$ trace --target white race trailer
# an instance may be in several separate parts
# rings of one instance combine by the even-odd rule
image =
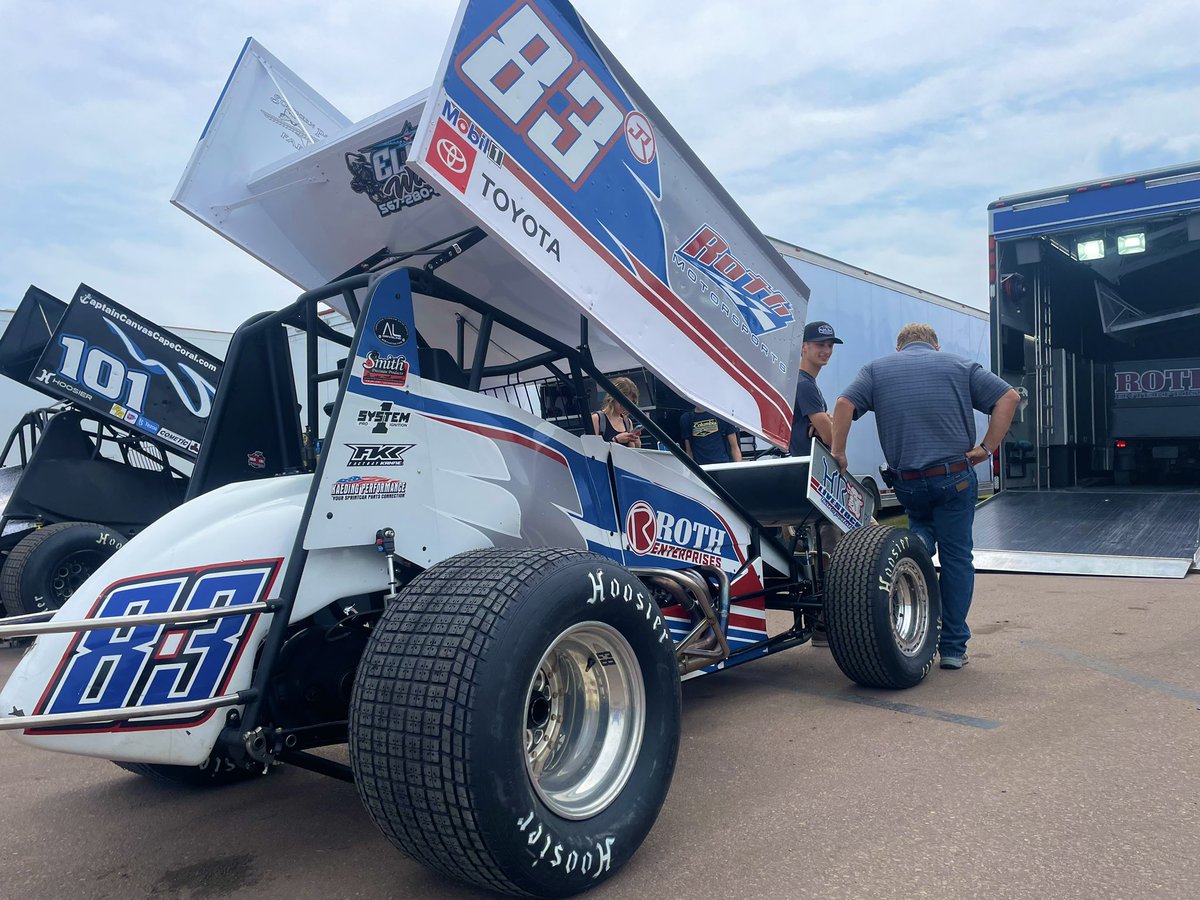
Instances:
[[[831,410],[841,390],[848,385],[866,362],[895,351],[895,337],[903,325],[920,321],[934,326],[942,349],[990,367],[989,313],[773,238],[774,246],[811,289],[807,321],[827,320],[846,343],[837,346],[817,382]],[[872,413],[868,413],[851,432],[847,449],[850,472],[860,481],[879,492],[882,507],[897,505],[894,492],[881,482],[878,468],[885,464]],[[981,495],[991,494],[994,485],[990,460],[977,466]],[[988,418],[976,412],[978,434],[985,432]]]

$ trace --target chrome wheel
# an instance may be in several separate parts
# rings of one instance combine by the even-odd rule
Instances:
[[[569,819],[585,819],[600,813],[616,799],[630,777],[642,743],[645,720],[646,694],[638,662],[630,643],[612,626],[595,621],[580,623],[563,631],[552,643],[538,664],[529,686],[525,711],[524,747],[527,772],[539,797],[554,813]]]
[[[898,649],[906,656],[915,656],[924,644],[930,628],[930,603],[928,586],[920,566],[913,559],[903,558],[897,563],[889,593],[889,606],[893,635]]]

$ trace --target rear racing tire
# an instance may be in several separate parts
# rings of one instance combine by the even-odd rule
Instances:
[[[923,541],[907,529],[882,526],[866,526],[843,535],[830,562],[825,584],[825,619],[831,651],[840,670],[858,684],[872,688],[904,689],[920,683],[931,669],[940,634],[941,604],[936,572]]]
[[[489,550],[466,552],[435,565],[409,584],[376,625],[356,675],[349,722],[350,755],[360,796],[378,828],[402,851],[435,871],[489,890],[544,897],[566,897],[599,884],[630,858],[654,824],[670,784],[679,743],[680,683],[673,642],[666,624],[644,585],[619,565],[597,554],[565,549]]]
[[[15,545],[0,570],[0,598],[8,616],[17,616],[58,609],[83,582],[127,541],[122,535],[102,525],[88,522],[61,522],[32,531]]]

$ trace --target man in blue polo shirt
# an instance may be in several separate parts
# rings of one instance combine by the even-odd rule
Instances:
[[[833,416],[831,453],[844,474],[846,467],[846,442],[852,421],[867,411],[874,411],[882,450],[895,479],[896,495],[908,514],[909,526],[925,543],[931,552],[938,551],[941,568],[939,579],[942,607],[942,628],[939,645],[942,669],[961,669],[967,662],[967,643],[971,634],[966,622],[973,595],[972,528],[979,483],[972,467],[988,458],[1007,433],[1020,398],[1015,389],[977,363],[940,350],[935,330],[927,324],[910,324],[899,330],[896,353],[868,363],[837,400]],[[986,435],[977,445],[973,409],[991,415]]]

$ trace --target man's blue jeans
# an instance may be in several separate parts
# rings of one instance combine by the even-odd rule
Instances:
[[[966,621],[973,597],[974,573],[972,558],[973,544],[973,521],[978,492],[978,482],[974,471],[969,468],[963,472],[911,480],[897,480],[895,486],[896,495],[908,514],[909,528],[922,539],[931,554],[937,551],[941,568],[939,576],[942,610],[942,628],[939,650],[943,656],[963,656],[971,634]]]

